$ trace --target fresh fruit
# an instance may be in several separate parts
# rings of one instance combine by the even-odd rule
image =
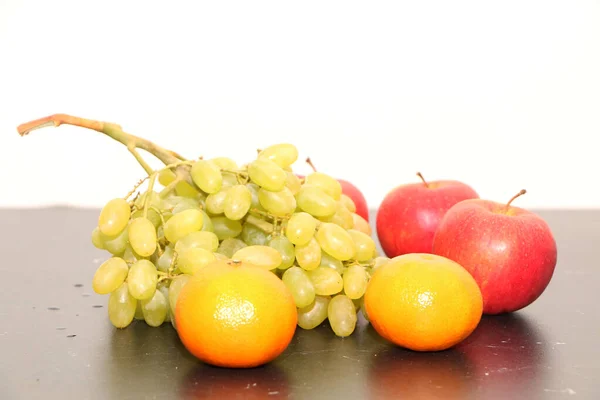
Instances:
[[[128,223],[131,213],[129,205],[125,199],[117,198],[109,201],[103,208],[100,213],[98,220],[98,227],[100,232],[104,235],[110,237],[116,236],[124,230]]]
[[[368,222],[370,218],[369,211],[366,199],[364,195],[355,185],[348,181],[343,179],[338,179],[341,185],[342,189],[342,193],[348,196],[354,202],[355,206],[355,212],[363,218]]]
[[[414,253],[396,257],[377,269],[368,284],[364,298],[365,310],[371,324],[380,335],[394,344],[416,351],[438,351],[450,348],[461,342],[473,332],[479,323],[482,316],[483,301],[479,287],[471,275],[459,264],[444,257],[423,253]]]
[[[409,253],[431,253],[432,249],[434,236],[440,221],[449,208],[460,201],[480,197],[471,187],[464,183],[452,180],[443,180],[427,182],[419,172],[418,175],[424,182],[400,185],[391,190],[384,198],[378,210],[376,217],[376,230],[383,251],[390,258]]]
[[[147,173],[127,195],[110,200],[100,213],[97,226],[93,227],[91,240],[95,247],[108,253],[110,261],[98,269],[93,279],[93,285],[97,293],[110,295],[109,319],[117,328],[124,328],[137,319],[153,327],[168,323],[179,329],[174,314],[178,296],[190,280],[215,262],[240,262],[260,268],[282,283],[292,295],[299,326],[310,330],[328,320],[335,335],[346,336],[353,333],[358,312],[364,313],[363,300],[367,282],[374,271],[386,262],[387,258],[378,256],[369,224],[359,213],[359,204],[343,191],[344,183],[319,170],[300,180],[292,168],[298,157],[298,149],[290,143],[275,144],[259,151],[255,159],[241,164],[227,157],[198,157],[186,158],[137,136],[130,135],[115,124],[58,114],[22,125],[18,129],[22,136],[41,126],[70,124],[98,131],[125,145]],[[142,149],[157,157],[165,166],[156,170],[151,169],[136,149]]]
[[[337,181],[339,182],[341,189],[341,193],[344,194],[353,201],[354,205],[354,210],[351,211],[359,215],[368,222],[369,220],[369,211],[366,199],[363,193],[353,184],[347,180],[338,178]],[[318,172],[315,167],[310,158],[306,158],[306,163],[312,168],[314,172]],[[306,179],[307,177],[299,175],[300,178]]]
[[[275,359],[287,348],[295,332],[297,324],[297,310],[292,295],[286,286],[277,276],[266,270],[246,263],[217,261],[202,270],[187,283],[180,291],[175,310],[175,317],[178,334],[184,345],[194,356],[211,365],[233,368],[248,368],[263,365]]]
[[[95,273],[92,282],[92,287],[95,292],[99,294],[108,294],[114,291],[121,286],[127,277],[129,268],[126,263],[122,258],[116,257],[112,257],[100,265],[100,266]]]
[[[553,275],[557,261],[557,245],[548,224],[537,214],[511,204],[516,197],[526,193],[523,190],[506,204],[482,199],[469,200],[457,204],[448,211],[442,220],[436,234],[433,246],[433,253],[452,259],[467,269],[480,286],[483,296],[485,314],[497,314],[517,311],[534,302],[545,290]]]

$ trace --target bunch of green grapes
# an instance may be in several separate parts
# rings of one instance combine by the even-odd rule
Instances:
[[[91,242],[98,248],[108,251],[112,256],[97,269],[93,279],[93,289],[100,294],[109,294],[108,307],[109,319],[115,327],[124,328],[135,319],[144,320],[150,327],[170,322],[175,327],[174,312],[179,292],[195,272],[217,259],[236,260],[253,264],[271,271],[281,278],[293,295],[298,310],[298,325],[304,329],[313,329],[328,320],[335,334],[342,337],[350,335],[355,329],[367,284],[373,271],[389,259],[378,256],[368,223],[357,214],[353,201],[343,193],[339,182],[327,174],[314,172],[301,179],[291,170],[299,155],[296,147],[290,144],[276,144],[258,152],[257,158],[241,167],[234,160],[224,157],[181,162],[149,174],[147,191],[130,200],[135,190],[125,198],[112,199],[102,208]],[[189,176],[183,177],[174,172],[179,165],[187,165]],[[162,188],[155,191],[156,179]]]

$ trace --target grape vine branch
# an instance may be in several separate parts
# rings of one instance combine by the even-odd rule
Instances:
[[[114,123],[88,119],[64,114],[54,114],[49,116],[24,123],[18,126],[17,130],[20,136],[26,136],[35,130],[50,126],[57,127],[61,125],[70,125],[84,128],[96,131],[102,133],[124,145],[131,153],[149,176],[154,172],[138,152],[137,148],[150,153],[166,165],[175,164],[182,161],[188,160],[174,151],[166,149],[146,139],[125,132],[120,125]],[[189,172],[189,166],[185,164],[179,164],[174,171],[181,180],[187,180],[191,185],[192,181]]]

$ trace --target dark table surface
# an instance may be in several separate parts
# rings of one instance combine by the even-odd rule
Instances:
[[[2,237],[0,244],[0,399],[207,399],[211,398],[380,399],[600,399],[600,301],[598,249],[600,245],[600,210],[562,211],[539,211],[554,231],[560,253],[556,273],[545,293],[532,305],[512,315],[487,317],[467,340],[453,349],[437,353],[415,353],[394,347],[382,340],[364,320],[350,338],[338,339],[326,324],[312,331],[299,330],[290,346],[275,362],[263,367],[246,370],[229,370],[206,366],[188,354],[169,323],[154,329],[138,322],[123,330],[115,330],[108,320],[106,312],[107,296],[95,295],[90,286],[94,271],[107,254],[92,247],[89,234],[95,225],[99,211],[70,208],[50,208],[37,210],[0,210]]]

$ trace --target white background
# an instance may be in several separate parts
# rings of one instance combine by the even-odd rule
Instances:
[[[15,130],[18,124],[58,112],[119,123],[129,132],[143,136],[191,157],[225,155],[245,162],[255,155],[255,149],[277,142],[295,142],[304,158],[309,154],[321,171],[353,181],[365,194],[371,206],[377,206],[387,191],[399,184],[417,181],[416,170],[431,180],[445,178],[461,180],[473,186],[483,197],[504,202],[523,187],[529,191],[517,205],[540,208],[600,206],[598,138],[600,131],[600,1],[415,1],[393,2],[269,1],[217,2],[145,1],[46,1],[0,0],[0,206],[39,206],[57,204],[100,206],[111,197],[124,196],[144,172],[122,146],[94,132],[72,127],[46,128],[21,139]],[[299,161],[296,170],[305,172],[309,169]]]

